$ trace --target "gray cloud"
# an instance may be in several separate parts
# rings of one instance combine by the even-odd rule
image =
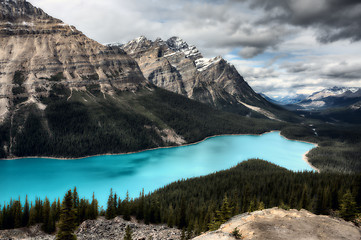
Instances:
[[[172,1],[158,0],[151,1],[147,0],[111,0],[103,1],[87,0],[28,0],[50,14],[63,20],[67,23],[74,25],[90,37],[102,43],[115,42],[127,42],[141,35],[153,39],[160,37],[164,39],[174,36],[180,36],[191,44],[195,45],[202,51],[205,56],[210,57],[214,54],[225,55],[234,48],[245,48],[241,52],[241,56],[250,58],[264,52],[268,49],[277,47],[283,41],[285,36],[290,35],[290,29],[284,26],[276,25],[271,28],[254,24],[255,16],[245,3],[226,0],[193,1],[189,0],[176,0]]]
[[[314,27],[317,31],[317,37],[320,42],[325,43],[333,42],[338,40],[347,39],[353,41],[361,41],[361,2],[358,0],[301,0],[270,0],[266,1],[262,0],[249,0],[250,6],[253,8],[260,8],[264,10],[266,15],[262,17],[258,22],[260,24],[267,24],[271,22],[276,22],[282,24],[290,24],[295,26],[308,27]]]

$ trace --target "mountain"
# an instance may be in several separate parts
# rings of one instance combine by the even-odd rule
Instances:
[[[159,38],[154,41],[148,40],[146,37],[142,36],[125,44],[113,44],[109,46],[118,46],[126,52],[130,56],[136,60],[146,79],[157,86],[220,109],[238,113],[242,115],[249,115],[274,119],[279,119],[278,114],[283,110],[266,100],[252,89],[238,72],[234,66],[219,56],[210,59],[204,58],[196,47],[187,43],[178,37],[173,37],[165,41]]]
[[[360,101],[361,101],[361,88],[357,88],[335,87],[322,90],[314,93],[298,103],[296,104],[306,109],[323,109],[339,107],[347,107],[352,105]]]
[[[279,105],[283,105],[296,104],[300,102],[308,97],[308,95],[303,94],[299,94],[290,96],[278,97],[271,97],[273,98],[266,96],[267,95],[261,93],[262,96],[267,100],[274,103]]]
[[[4,119],[11,109],[17,108],[20,104],[32,102],[39,104],[40,108],[44,108],[38,98],[48,96],[52,88],[61,85],[73,90],[80,90],[90,87],[95,88],[104,93],[113,93],[118,90],[135,90],[148,85],[135,61],[125,54],[121,49],[104,46],[95,41],[88,38],[74,27],[68,25],[57,19],[53,18],[24,0],[8,0],[0,2],[0,82],[1,86],[0,95],[0,120]]]
[[[60,20],[53,18],[24,0],[8,0],[0,2],[0,85],[0,158],[8,158],[32,156],[77,157],[108,153],[121,153],[199,141],[211,135],[231,133],[259,133],[273,129],[280,129],[283,124],[263,119],[254,119],[220,111],[206,105],[157,87],[145,79],[137,63],[119,47],[104,46],[88,38],[74,27],[65,24]],[[178,45],[173,47],[182,48]]]

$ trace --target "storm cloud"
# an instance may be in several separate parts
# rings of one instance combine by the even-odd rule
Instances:
[[[266,1],[262,0],[249,0],[250,8],[262,8],[266,12],[257,23],[262,24],[267,24],[271,22],[276,22],[280,24],[288,24],[303,27],[312,27],[317,29],[318,40],[323,43],[333,42],[338,40],[347,39],[353,41],[361,41],[361,2],[358,0],[301,0],[291,0],[287,1],[281,0],[270,0]]]

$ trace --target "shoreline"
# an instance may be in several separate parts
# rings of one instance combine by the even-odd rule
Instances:
[[[294,141],[306,143],[311,144],[315,146],[314,148],[318,148],[318,144],[310,142],[299,140],[290,139],[282,135],[280,130],[273,130],[265,132],[264,132],[260,134],[222,134],[214,135],[206,137],[203,139],[193,143],[188,143],[180,145],[170,146],[166,146],[153,148],[140,150],[131,152],[121,153],[106,153],[93,155],[83,156],[85,157],[69,158],[56,157],[42,156],[35,156],[17,157],[13,157],[4,159],[0,159],[0,161],[8,161],[26,159],[38,158],[47,159],[71,161],[72,160],[79,160],[87,158],[102,156],[123,155],[133,154],[161,149],[165,149],[177,147],[182,147],[194,145],[201,143],[211,138],[223,136],[259,136],[270,133],[277,132],[278,132],[280,136],[290,141]],[[306,156],[313,148],[303,154],[302,159],[312,168],[320,174],[320,170],[311,164],[308,160],[307,156]]]

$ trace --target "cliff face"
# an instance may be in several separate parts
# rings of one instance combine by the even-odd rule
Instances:
[[[243,112],[243,114],[248,114],[251,110],[262,114],[270,118],[276,118],[273,114],[266,109],[272,107],[269,103],[259,95],[254,92],[234,67],[221,57],[217,57],[210,59],[205,59],[195,46],[191,46],[178,37],[173,37],[165,41],[158,39],[154,41],[149,40],[142,36],[125,44],[120,46],[126,52],[137,61],[145,77],[151,82],[157,86],[188,97],[189,98],[211,105],[220,109],[236,109]]]
[[[41,96],[48,96],[51,88],[55,84],[61,84],[72,89],[79,90],[95,84],[100,91],[107,93],[111,93],[117,90],[135,90],[147,84],[136,62],[129,57],[119,48],[106,47],[93,40],[89,39],[74,27],[68,25],[57,19],[51,17],[38,8],[23,0],[4,0],[0,4],[0,121],[6,116],[10,109],[29,100],[34,102]]]

